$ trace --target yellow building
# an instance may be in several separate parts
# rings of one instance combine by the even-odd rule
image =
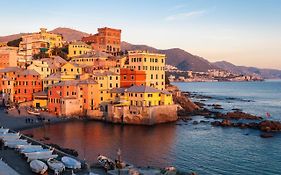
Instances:
[[[47,90],[54,84],[61,82],[62,80],[61,76],[62,76],[61,72],[58,72],[54,73],[50,75],[49,76],[44,78],[43,81],[43,90]]]
[[[0,47],[6,47],[7,46],[7,42],[0,42]]]
[[[110,71],[106,71],[102,72],[96,72],[92,74],[92,78],[99,84],[100,98],[101,105],[104,106],[110,101],[111,101],[110,92],[111,89],[120,87],[120,75],[112,72]]]
[[[41,28],[39,33],[34,33],[27,35],[22,36],[22,40],[19,45],[19,56],[23,59],[27,60],[31,60],[33,55],[40,53],[40,51],[45,49],[50,53],[52,48],[57,47],[62,47],[63,45],[63,39],[62,35],[54,34],[49,32],[48,33],[46,28]]]
[[[70,58],[81,55],[86,54],[92,50],[92,47],[81,41],[74,41],[76,42],[71,42],[68,47],[68,57]]]
[[[118,88],[111,90],[111,97],[113,100],[113,102],[124,102],[133,107],[148,107],[155,106],[168,105],[172,105],[173,103],[172,94],[166,91],[159,90],[148,86],[142,86],[144,85],[138,86],[136,85],[129,88]]]
[[[83,66],[81,65],[77,65],[79,64],[73,63],[68,62],[62,66],[61,69],[61,74],[62,74],[61,76],[62,80],[73,80],[79,78],[79,77],[83,72]]]
[[[160,90],[164,90],[165,88],[165,72],[164,68],[165,64],[165,60],[166,56],[163,54],[150,53],[146,51],[129,51],[128,54],[128,62],[125,67],[136,70],[140,70],[145,71],[146,75],[146,85],[149,86],[153,87]]]
[[[42,92],[33,93],[33,107],[38,108],[47,108],[48,98],[47,91],[40,91]]]

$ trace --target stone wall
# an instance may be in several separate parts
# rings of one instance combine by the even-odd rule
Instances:
[[[178,118],[177,114],[177,110],[178,106],[176,105],[165,105],[150,107],[137,107],[121,106],[123,107],[119,106],[110,105],[109,108],[108,114],[105,119],[106,121],[116,123],[133,124],[148,125],[152,125],[162,123],[173,122],[177,120]]]

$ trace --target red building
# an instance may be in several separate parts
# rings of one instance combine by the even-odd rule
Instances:
[[[121,50],[121,30],[117,29],[109,28],[106,27],[102,28],[98,28],[98,33],[87,37],[83,37],[82,40],[84,42],[88,44],[91,44],[94,50],[101,51],[109,53],[113,55],[118,55]]]
[[[40,74],[34,70],[24,70],[26,71],[19,72],[16,77],[15,79],[14,92],[15,90],[14,101],[17,102],[21,102],[32,101],[33,99],[33,93],[42,91],[42,81],[40,77]]]
[[[145,85],[146,80],[146,76],[145,71],[133,70],[126,68],[121,68],[120,71],[120,87],[129,87],[135,85]]]

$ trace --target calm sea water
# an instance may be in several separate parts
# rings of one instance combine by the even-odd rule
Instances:
[[[243,130],[235,128],[226,128],[213,127],[207,124],[192,125],[192,122],[186,123],[181,121],[171,124],[165,124],[152,127],[138,126],[128,126],[112,125],[99,122],[77,122],[60,124],[29,130],[24,132],[34,134],[35,138],[40,139],[45,135],[51,138],[49,142],[56,143],[64,147],[72,148],[79,151],[79,158],[85,158],[90,162],[95,162],[98,154],[103,154],[115,158],[117,149],[121,147],[123,159],[136,165],[145,166],[150,165],[162,167],[172,165],[184,171],[195,171],[201,174],[217,174],[232,175],[236,174],[259,175],[266,175],[281,174],[281,134],[276,134],[274,138],[264,139],[260,138],[259,131],[251,130],[247,129]],[[200,93],[216,97],[207,102],[211,104],[215,102],[222,104],[225,109],[229,108],[237,107],[249,112],[262,115],[266,112],[270,112],[274,118],[280,119],[281,113],[281,82],[263,82],[235,83],[176,83],[182,90]],[[227,97],[238,98],[228,103]],[[251,100],[254,102],[244,102],[240,99]],[[201,120],[204,118],[199,116],[193,120]],[[218,98],[223,100],[215,100]]]

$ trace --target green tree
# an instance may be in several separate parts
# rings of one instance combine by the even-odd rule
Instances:
[[[19,45],[22,40],[22,38],[19,38],[8,42],[7,45],[8,46],[15,47],[19,47]]]

